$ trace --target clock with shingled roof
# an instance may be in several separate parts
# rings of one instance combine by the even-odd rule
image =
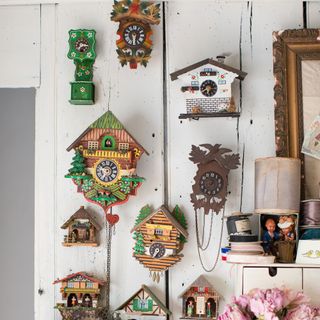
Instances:
[[[117,119],[111,111],[108,111],[95,121],[67,148],[67,151],[75,150],[75,154],[68,173],[65,177],[71,179],[77,187],[78,192],[83,193],[85,199],[102,207],[106,214],[107,221],[113,226],[119,219],[119,216],[107,213],[108,209],[116,205],[124,203],[128,200],[130,195],[136,195],[136,191],[141,185],[144,179],[136,175],[136,170],[137,164],[143,153],[148,153],[132,136],[124,127],[122,123]]]
[[[181,84],[181,89],[186,101],[186,109],[187,113],[180,114],[179,119],[195,119],[213,117],[240,117],[240,108],[236,106],[235,100],[232,93],[232,87],[235,79],[244,80],[247,73],[225,64],[224,62],[225,56],[217,56],[217,60],[210,58],[198,62],[176,71],[170,74],[172,82],[179,79]]]
[[[159,24],[160,22],[160,5],[153,2],[136,0],[114,0],[113,10],[111,14],[111,20],[120,23],[117,33],[119,39],[116,41],[118,57],[122,66],[127,65],[129,62],[130,69],[136,69],[138,64],[138,63],[146,67],[151,55],[153,42],[151,41],[152,31],[150,25]]]

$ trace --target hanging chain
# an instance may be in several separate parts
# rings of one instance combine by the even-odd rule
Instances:
[[[112,315],[110,311],[110,293],[111,273],[111,252],[112,240],[112,236],[115,230],[113,226],[106,220],[106,238],[107,258],[106,269],[105,269],[107,280],[106,278],[105,295],[105,302],[106,300],[105,306],[101,314],[101,318],[104,320],[108,320],[112,319]]]
[[[200,236],[198,224],[198,220],[196,210],[195,212],[195,219],[196,227],[197,243],[198,247],[203,251],[207,249],[210,243],[211,238],[212,234],[213,218],[213,212],[211,212],[211,220],[210,225],[209,236],[207,242],[208,243],[204,246],[205,228],[205,213],[203,216],[202,232],[202,236],[201,243],[200,242]]]
[[[199,237],[199,233],[197,219],[197,213],[195,209],[196,232],[197,244],[197,249],[200,262],[202,267],[206,272],[210,272],[214,270],[216,266],[220,255],[220,251],[221,247],[223,234],[224,224],[225,209],[224,207],[222,214],[221,220],[222,220],[221,224],[220,237],[219,242],[218,249],[214,263],[212,267],[213,268],[206,268],[203,262],[200,251],[205,251],[208,247],[209,241],[211,237],[212,232],[213,216],[213,212],[212,214],[211,221],[209,238],[207,246],[206,246],[204,250],[200,244]]]

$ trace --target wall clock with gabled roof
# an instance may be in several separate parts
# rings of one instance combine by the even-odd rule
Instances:
[[[140,187],[144,179],[136,175],[136,170],[137,164],[143,153],[147,153],[145,149],[132,137],[111,111],[107,111],[87,128],[67,149],[67,151],[75,150],[75,154],[68,173],[64,176],[71,179],[76,185],[79,192],[83,193],[84,197],[89,201],[95,203],[103,208],[106,214],[108,222],[112,225],[118,221],[119,217],[116,215],[108,214],[107,210],[113,206],[121,204],[128,201],[130,195],[135,195],[138,187]]]

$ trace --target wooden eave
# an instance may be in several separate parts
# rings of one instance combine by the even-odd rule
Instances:
[[[240,70],[214,60],[212,58],[208,58],[201,61],[176,71],[170,74],[171,80],[173,81],[177,80],[179,76],[204,65],[209,64],[237,74],[239,76],[235,77],[240,80],[244,80],[247,74],[247,73]]]
[[[62,229],[66,229],[75,219],[88,219],[89,221],[98,231],[102,229],[101,228],[96,222],[84,208],[81,208],[73,214],[61,227]]]
[[[97,128],[93,128],[89,127],[71,144],[66,150],[69,152],[74,148],[78,146],[78,145],[81,141],[84,136],[90,131]],[[134,141],[138,146],[144,152],[148,155],[149,155],[148,151],[139,143],[137,141],[126,129],[117,129],[120,130],[124,130]]]
[[[220,297],[220,294],[214,289],[212,285],[205,277],[206,276],[201,275],[179,295],[179,298],[183,298],[184,295],[193,287],[206,287],[210,288],[213,293],[214,291],[214,296],[219,297]]]
[[[53,282],[53,284],[56,284],[62,282],[67,281],[71,279],[76,277],[77,276],[81,276],[91,281],[99,284],[100,285],[104,285],[105,283],[105,282],[90,276],[89,276],[84,272],[79,272],[71,274],[66,277],[62,279],[58,279]]]
[[[167,309],[165,305],[158,299],[156,295],[152,292],[148,286],[144,285],[142,285],[141,288],[128,299],[120,306],[114,310],[117,311],[121,310],[129,305],[129,304],[135,297],[139,295],[142,290],[144,290],[156,303],[167,315],[171,315],[173,313],[168,309]]]
[[[186,229],[182,227],[180,223],[175,219],[171,212],[170,213],[164,205],[163,205],[155,211],[149,215],[132,229],[131,232],[131,233],[138,230],[141,226],[151,219],[152,219],[152,217],[161,211],[162,211],[175,228],[185,237],[187,238],[188,237],[188,233]]]

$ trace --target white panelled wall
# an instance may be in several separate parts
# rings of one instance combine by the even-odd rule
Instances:
[[[187,159],[192,144],[218,143],[241,154],[241,166],[229,174],[229,192],[225,213],[242,210],[247,213],[253,210],[253,187],[254,158],[275,155],[274,134],[272,53],[272,31],[277,30],[303,27],[303,1],[235,1],[195,1],[170,1],[165,4],[166,36],[162,25],[154,26],[154,47],[148,68],[139,67],[136,71],[120,67],[115,50],[117,24],[110,21],[112,1],[75,3],[67,0],[54,5],[47,1],[39,6],[0,6],[0,16],[6,20],[7,37],[0,33],[13,53],[13,45],[19,50],[13,56],[17,63],[5,68],[0,76],[0,86],[37,86],[36,117],[36,274],[36,293],[35,320],[60,319],[60,315],[52,308],[60,299],[59,288],[52,285],[54,279],[78,271],[87,271],[104,278],[106,255],[104,230],[100,233],[101,246],[97,248],[68,248],[61,245],[64,233],[60,227],[82,204],[103,224],[103,210],[86,202],[70,180],[64,178],[73,155],[65,150],[85,129],[109,107],[130,132],[149,152],[149,156],[144,155],[138,165],[138,174],[146,178],[136,197],[130,198],[128,203],[115,208],[114,212],[121,216],[113,238],[112,255],[111,306],[116,308],[143,284],[149,285],[164,302],[165,296],[165,284],[163,278],[158,285],[149,278],[149,272],[132,257],[133,242],[130,230],[141,207],[148,203],[156,208],[162,204],[167,190],[170,210],[177,204],[185,211],[188,220],[190,238],[185,247],[183,260],[169,271],[170,307],[174,319],[181,317],[181,302],[177,297],[199,274],[205,274],[222,296],[222,308],[233,294],[236,273],[233,267],[219,260],[215,270],[207,274],[202,270],[197,254],[193,210],[189,198],[196,166]],[[241,103],[242,113],[240,118],[217,118],[179,121],[178,115],[184,111],[184,101],[177,81],[171,83],[168,74],[203,59],[223,54],[229,55],[225,63],[249,73],[241,87],[235,84],[236,103]],[[94,66],[94,81],[96,88],[96,104],[92,106],[69,105],[70,91],[69,81],[73,80],[75,66],[66,56],[68,48],[68,29],[93,28],[97,33],[97,59]],[[209,268],[215,260],[220,235],[221,215],[214,220],[212,244],[204,257],[204,262]],[[320,2],[307,2],[308,27],[320,27]],[[10,18],[19,15],[25,36],[20,48],[16,44],[21,24]],[[164,152],[168,153],[167,171],[164,171]],[[2,62],[12,54],[1,50]],[[166,66],[167,78],[163,79],[163,66]],[[163,39],[166,39],[166,55],[164,56]],[[222,244],[226,244],[226,231],[224,231]],[[163,88],[167,93],[163,102]],[[10,22],[15,28],[7,28]],[[164,148],[164,134],[167,140]]]

